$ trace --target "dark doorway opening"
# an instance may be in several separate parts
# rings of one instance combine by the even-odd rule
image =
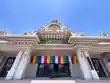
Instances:
[[[54,64],[38,64],[38,68],[36,76],[39,77],[51,77],[49,78],[58,77],[69,77],[70,75],[69,63],[63,64],[58,64],[52,63]]]
[[[97,58],[91,58],[93,64],[95,69],[97,72],[100,78],[101,77],[106,77],[105,71],[104,70],[101,64],[99,59]]]
[[[8,72],[11,68],[15,59],[15,57],[11,57],[7,58],[7,59],[3,67],[0,72],[0,77],[6,77],[6,76]]]

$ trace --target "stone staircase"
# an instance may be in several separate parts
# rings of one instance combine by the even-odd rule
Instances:
[[[57,79],[53,80],[55,79],[51,80],[47,79],[43,80],[44,79],[40,80],[35,79],[37,80],[24,79],[26,80],[0,80],[0,83],[59,83],[57,82],[62,83],[110,83],[110,80],[78,80],[80,79],[76,80],[65,80],[67,79],[63,80],[59,80]]]
[[[63,82],[61,83],[67,83],[67,82],[71,83],[75,83],[75,81],[73,80],[0,80],[0,83],[56,83],[61,82],[59,83]]]

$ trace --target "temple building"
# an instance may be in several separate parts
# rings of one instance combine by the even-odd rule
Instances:
[[[99,80],[104,78],[110,78],[110,37],[104,33],[101,32],[100,35],[96,36],[88,36],[82,33],[73,32],[68,29],[67,27],[56,20],[52,20],[51,22],[43,26],[38,30],[30,32],[25,32],[23,35],[11,34],[6,31],[0,31],[0,78],[3,79],[10,80],[19,79],[27,79],[44,78],[48,78],[52,79],[57,78],[65,78],[65,77],[74,79],[95,80]]]

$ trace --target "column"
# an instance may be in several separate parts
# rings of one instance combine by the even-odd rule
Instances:
[[[12,66],[5,79],[12,79],[15,72],[18,67],[20,61],[23,53],[23,51],[22,51],[18,52],[18,53],[14,62]]]
[[[81,69],[85,79],[88,80],[92,80],[91,70],[85,56],[84,57],[83,51],[78,50],[77,53],[80,66]]]
[[[30,50],[26,50],[23,55],[22,59],[19,65],[17,70],[16,71],[14,75],[14,79],[22,79],[24,75],[24,73],[28,64],[30,59],[30,55],[31,51]]]
[[[88,51],[84,51],[85,57],[87,58],[87,62],[88,62],[91,69],[92,79],[99,80],[99,77],[96,71],[92,62],[89,54]]]

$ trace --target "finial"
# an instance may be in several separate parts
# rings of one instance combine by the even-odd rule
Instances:
[[[9,34],[8,33],[8,30],[6,28],[5,30],[5,35]]]
[[[9,30],[5,29],[5,33],[6,32]]]
[[[54,19],[54,20],[51,21],[51,23],[57,23],[58,21]]]

